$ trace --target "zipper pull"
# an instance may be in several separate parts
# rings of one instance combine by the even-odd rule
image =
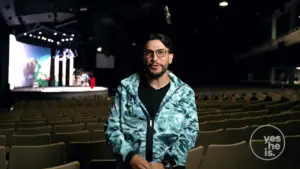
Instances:
[[[150,120],[149,123],[150,127],[152,127],[152,120]]]

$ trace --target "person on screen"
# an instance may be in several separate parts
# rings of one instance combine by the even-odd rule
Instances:
[[[117,89],[109,116],[104,128],[106,140],[111,147],[117,158],[117,168],[132,169],[177,169],[185,168],[189,150],[195,146],[195,141],[199,131],[198,122],[197,109],[195,99],[195,94],[192,88],[182,81],[174,74],[168,70],[168,66],[172,63],[173,59],[172,45],[171,41],[167,36],[160,34],[151,34],[144,47],[143,58],[145,66],[145,70],[134,74],[122,80]]]
[[[36,79],[35,80],[36,64],[37,66],[36,62],[38,61],[32,60],[28,62],[27,62],[24,67],[23,70],[23,74],[25,81],[24,87],[25,86],[33,86],[34,83]]]

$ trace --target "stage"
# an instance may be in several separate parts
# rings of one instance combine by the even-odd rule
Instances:
[[[59,99],[81,98],[94,97],[106,97],[108,94],[108,88],[104,87],[97,86],[92,89],[89,87],[81,87],[76,86],[72,87],[49,87],[41,88],[43,87],[34,88],[30,87],[26,88],[16,88],[12,90],[11,89],[12,97],[16,100],[35,100],[40,99],[44,100]]]

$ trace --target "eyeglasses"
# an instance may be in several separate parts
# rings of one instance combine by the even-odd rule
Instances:
[[[168,51],[164,49],[159,49],[155,51],[149,50],[144,50],[144,56],[146,57],[150,57],[154,56],[154,52],[158,58],[162,58],[166,56]]]

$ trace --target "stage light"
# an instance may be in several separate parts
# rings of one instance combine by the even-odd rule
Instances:
[[[60,45],[60,43],[61,42],[57,41],[57,45]]]
[[[101,52],[102,50],[101,46],[100,48],[99,46],[97,49],[98,52]]]
[[[167,23],[167,24],[171,24],[172,23],[171,20],[171,14],[169,10],[168,6],[164,6],[165,16],[166,18],[165,19]]]
[[[136,46],[136,43],[132,43],[132,46]]]
[[[73,37],[74,37],[74,34],[70,35]]]
[[[60,40],[63,42],[66,40],[62,39]]]
[[[73,41],[73,38],[70,38],[70,41]]]
[[[296,67],[297,70],[300,70],[300,67]]]
[[[220,7],[224,7],[228,6],[228,2],[226,1],[221,1],[219,4]]]
[[[28,33],[24,33],[24,36],[28,35],[26,34]]]
[[[57,33],[57,32],[55,32],[54,34],[56,37]]]
[[[63,36],[66,36],[65,32],[64,34],[63,32]]]
[[[31,37],[32,37],[32,34],[28,35]]]
[[[42,32],[39,32],[39,34],[42,34]]]
[[[36,37],[39,39],[40,39],[40,36]]]
[[[69,41],[69,39],[66,39],[66,41]]]

